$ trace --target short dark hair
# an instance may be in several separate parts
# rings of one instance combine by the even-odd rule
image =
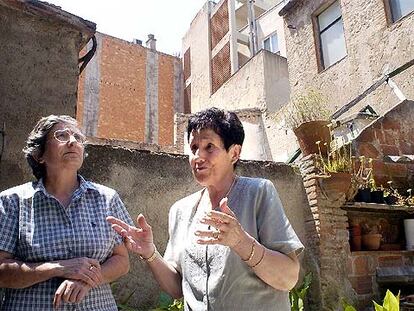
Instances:
[[[220,136],[224,144],[224,148],[228,151],[230,147],[234,144],[242,146],[245,135],[242,123],[234,112],[230,112],[214,107],[200,111],[192,115],[191,115],[188,121],[187,132],[187,139],[189,142],[190,135],[193,130],[197,130],[210,129]]]
[[[43,178],[46,174],[46,168],[44,164],[40,163],[37,159],[41,157],[44,154],[47,140],[47,136],[53,127],[55,125],[60,123],[73,125],[78,128],[78,124],[75,118],[65,115],[49,115],[49,116],[41,118],[37,123],[27,138],[26,145],[23,149],[23,151],[30,167],[32,168],[33,175],[38,179]]]

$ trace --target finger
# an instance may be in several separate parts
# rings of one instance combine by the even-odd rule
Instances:
[[[220,239],[199,239],[195,242],[197,242],[197,244],[203,245],[207,245],[222,244]]]
[[[236,218],[228,214],[222,212],[211,210],[213,211],[208,212],[206,217],[204,218],[210,218],[214,221],[222,223],[228,224],[234,220]]]
[[[55,294],[53,304],[55,309],[59,308],[59,307],[61,303],[61,296],[65,289],[66,285],[66,284],[64,281],[58,288]]]
[[[69,298],[69,302],[74,303],[80,302],[78,300],[78,296],[80,292],[81,288],[79,286],[75,286],[72,290],[72,291]]]
[[[214,227],[216,230],[225,232],[226,230],[227,232],[227,224],[221,221],[218,221],[213,219],[209,217],[205,217],[200,220],[200,223],[208,225]]]
[[[220,202],[219,206],[221,211],[226,214],[230,215],[234,217],[236,217],[232,210],[230,208],[227,203],[229,198],[225,197]]]
[[[137,222],[139,226],[142,230],[147,231],[151,230],[151,227],[147,222],[144,216],[145,215],[139,214],[137,218]]]
[[[70,286],[66,286],[65,290],[62,296],[64,301],[69,302],[70,302],[70,296],[72,292],[72,287]]]
[[[111,227],[115,232],[124,237],[128,234],[127,233],[128,229],[125,229],[121,226],[116,224],[112,224]]]
[[[82,301],[84,299],[88,292],[88,289],[84,286],[83,286],[80,291],[78,295],[77,300],[78,303]]]
[[[198,230],[193,233],[197,236],[205,238],[211,238],[218,239],[220,237],[221,239],[220,232],[216,231],[210,231],[212,230],[206,231]]]
[[[128,224],[121,220],[112,216],[109,216],[105,219],[112,225],[116,225],[124,229],[124,230],[128,230],[128,229],[130,226]]]

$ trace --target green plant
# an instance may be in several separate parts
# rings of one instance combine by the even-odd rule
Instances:
[[[306,274],[301,285],[297,288],[293,288],[289,293],[289,299],[291,306],[291,310],[294,311],[302,311],[304,308],[303,303],[312,280],[312,273],[310,272]]]
[[[342,305],[344,310],[342,311],[357,311],[356,309],[343,298],[342,301]]]
[[[303,123],[311,121],[320,120],[329,120],[330,116],[330,112],[326,107],[327,102],[327,98],[319,92],[313,89],[309,89],[305,94],[301,94],[296,96],[291,100],[291,104],[289,105],[285,114],[285,122],[288,127],[293,129],[298,127]]]
[[[159,298],[159,302],[158,306],[154,309],[151,310],[154,311],[180,311],[184,310],[184,304],[183,299],[174,299],[170,296],[167,294],[163,292],[162,291]]]
[[[352,153],[351,144],[345,144],[341,138],[331,140],[331,141],[327,150],[327,154],[323,156],[320,145],[322,143],[319,141],[316,142],[319,152],[316,156],[316,164],[322,176],[330,176],[331,173],[345,172],[350,173],[352,172]],[[330,123],[328,126],[331,131]]]
[[[390,290],[387,290],[382,306],[373,301],[375,309],[375,311],[399,311],[400,307],[399,309],[400,291],[396,297]]]

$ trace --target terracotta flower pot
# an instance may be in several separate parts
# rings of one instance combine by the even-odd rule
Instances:
[[[331,200],[335,201],[339,199],[344,195],[347,200],[349,191],[351,187],[351,174],[344,172],[339,172],[337,173],[330,173],[331,177],[320,179],[320,185],[322,190],[326,197]]]
[[[330,140],[330,132],[327,126],[330,123],[327,121],[310,121],[301,124],[301,125],[293,130],[298,140],[299,145],[303,155],[306,156],[310,154],[318,153],[318,147],[316,144],[317,141],[321,141],[320,145],[322,153],[326,154],[327,150],[324,144],[325,142],[329,144]]]
[[[364,234],[366,235],[362,235],[362,245],[365,249],[370,250],[377,250],[380,248],[380,244],[382,235],[380,234]]]

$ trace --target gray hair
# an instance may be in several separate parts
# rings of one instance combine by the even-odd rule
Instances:
[[[46,146],[47,138],[48,133],[50,132],[54,125],[61,123],[65,124],[72,125],[78,128],[78,124],[75,118],[65,115],[50,115],[46,117],[42,117],[37,123],[27,138],[26,145],[23,149],[23,151],[30,167],[32,168],[33,174],[37,179],[43,178],[46,174],[46,166],[37,160],[44,154]]]

